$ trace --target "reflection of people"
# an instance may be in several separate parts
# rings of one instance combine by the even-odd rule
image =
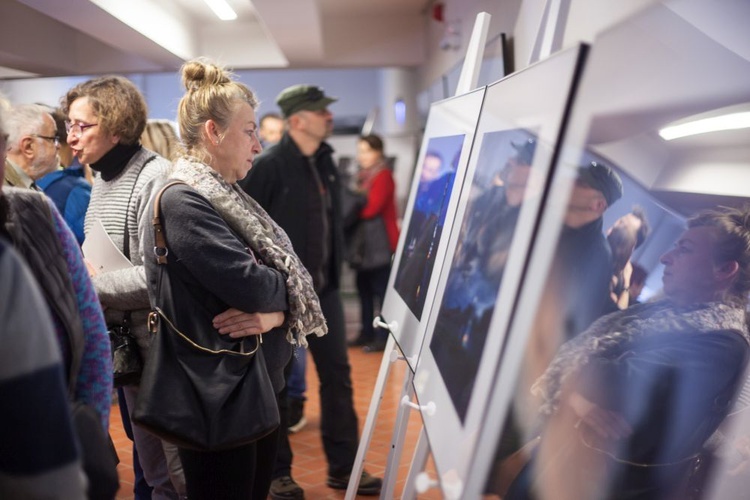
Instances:
[[[612,271],[612,258],[610,249],[602,231],[602,217],[605,211],[622,196],[622,183],[617,173],[605,164],[593,162],[588,165],[579,168],[564,219],[564,225],[555,254],[550,277],[556,296],[549,297],[554,303],[561,299],[556,313],[560,320],[558,333],[563,335],[562,339],[567,340],[581,332],[609,308],[609,284]]]
[[[83,82],[70,89],[62,100],[61,107],[68,117],[66,125],[68,142],[79,161],[97,171],[84,226],[85,234],[89,234],[97,221],[101,223],[114,244],[132,263],[133,267],[97,274],[92,279],[100,301],[105,308],[105,318],[109,327],[129,323],[130,332],[137,339],[144,360],[151,342],[146,320],[150,309],[140,249],[140,238],[138,227],[152,193],[152,180],[164,174],[171,164],[159,156],[141,147],[139,140],[147,119],[147,110],[144,98],[132,82],[120,76],[104,76]],[[163,441],[138,426],[132,427],[140,465],[155,497],[175,497],[184,485],[175,448],[171,446],[174,460],[167,462]],[[118,396],[125,400],[130,412],[134,407],[137,394],[137,385],[118,389]]]
[[[508,256],[520,210],[527,192],[526,188],[531,172],[531,166],[537,141],[530,139],[519,144],[512,143],[516,153],[509,158],[503,169],[497,172],[489,186],[473,185],[480,192],[467,205],[457,248],[452,263],[430,347],[459,415],[463,418],[467,410],[475,378]]]
[[[363,256],[383,257],[388,261],[372,263],[364,261],[358,263],[356,270],[356,283],[361,305],[361,335],[355,340],[354,345],[363,345],[364,352],[379,352],[384,350],[388,335],[387,331],[373,326],[373,319],[375,315],[375,301],[382,308],[391,268],[389,256],[395,252],[399,236],[396,213],[395,194],[395,182],[384,155],[383,141],[379,136],[371,134],[359,138],[357,146],[357,159],[360,166],[357,181],[358,192],[366,194],[367,202],[358,215],[361,221],[380,219],[385,230],[375,235],[366,231],[361,232]],[[369,241],[372,236],[387,238],[387,241]],[[380,252],[366,251],[368,249],[381,248],[388,251]]]
[[[645,285],[645,283],[648,273],[642,266],[634,262],[632,264],[632,271],[630,279],[629,294],[629,305],[632,305],[641,303],[639,298]]]
[[[161,217],[168,250],[166,268],[169,278],[174,316],[170,319],[180,326],[181,317],[205,322],[205,327],[230,336],[230,340],[265,333],[262,350],[275,391],[281,391],[284,385],[283,371],[291,356],[292,347],[281,327],[288,310],[289,325],[306,333],[324,333],[324,321],[314,294],[310,277],[294,253],[285,234],[258,205],[235,185],[252,168],[254,156],[261,150],[256,134],[255,111],[257,97],[244,85],[233,81],[225,70],[209,62],[189,61],[182,68],[183,83],[187,90],[179,105],[178,117],[187,155],[177,160],[169,177],[186,183],[167,188],[161,200]],[[200,451],[179,447],[179,454],[185,473],[188,499],[228,499],[267,498],[279,432],[275,431],[251,444],[219,451]],[[154,301],[164,299],[157,296],[161,269],[152,254],[145,263],[150,295]],[[146,230],[143,234],[145,248],[154,248],[154,232]],[[235,342],[230,349],[241,349],[240,342]],[[153,216],[153,207],[149,206],[149,222]],[[248,415],[234,415],[240,421]]]
[[[602,232],[604,211],[622,196],[622,185],[619,175],[606,165],[598,163],[592,163],[578,168],[576,180],[572,188],[563,221],[563,225],[546,283],[542,292],[540,302],[517,384],[517,398],[507,418],[495,460],[502,460],[517,449],[525,439],[517,423],[527,421],[536,411],[536,402],[528,398],[529,388],[547,366],[561,344],[581,332],[600,316],[611,310],[609,294],[609,285],[612,273],[612,261],[610,249]]]
[[[650,227],[645,213],[642,208],[635,206],[631,212],[619,218],[607,232],[607,240],[613,256],[613,273],[610,285],[610,292],[611,298],[617,309],[623,309],[628,307],[630,297],[629,290],[633,268],[630,260],[634,250],[641,246],[650,232]]]
[[[740,383],[747,362],[749,337],[745,313],[750,285],[750,210],[725,209],[703,212],[688,220],[688,227],[672,250],[662,256],[665,300],[635,306],[600,319],[585,332],[564,345],[532,390],[543,399],[540,414],[545,424],[537,453],[513,484],[505,499],[548,498],[573,499],[618,498],[687,498],[682,489],[702,450],[703,444],[725,418]]]
[[[260,127],[258,131],[262,146],[265,148],[269,147],[279,142],[284,132],[284,123],[282,117],[276,113],[268,112],[261,117],[259,125]]]
[[[340,201],[340,184],[337,170],[332,158],[332,148],[324,141],[332,134],[333,122],[328,106],[337,100],[328,96],[318,86],[296,85],[282,91],[276,100],[284,115],[287,129],[281,141],[256,158],[253,168],[241,185],[288,234],[295,250],[310,273],[328,325],[328,335],[310,338],[308,349],[313,357],[320,381],[321,435],[328,464],[327,486],[337,489],[346,489],[358,447],[357,417],[354,409],[350,368],[346,347],[346,333],[339,287],[343,254],[343,236]],[[287,434],[281,433],[280,448],[270,492],[272,498],[303,498],[304,492],[291,477],[292,454]],[[359,494],[378,494],[382,483],[380,479],[364,473],[358,490]],[[285,390],[278,399],[282,422],[289,421]]]

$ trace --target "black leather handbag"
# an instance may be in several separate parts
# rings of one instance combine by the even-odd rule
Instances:
[[[261,349],[261,336],[239,340],[223,337],[212,325],[212,313],[203,307],[184,306],[190,293],[180,281],[171,281],[166,258],[168,251],[161,227],[159,205],[162,192],[175,183],[169,183],[157,195],[154,202],[154,225],[157,259],[160,265],[154,309],[149,318],[150,330],[155,333],[144,368],[133,419],[138,424],[167,441],[181,447],[204,451],[219,451],[249,444],[274,431],[280,424],[276,398]]]
[[[361,219],[355,228],[347,247],[347,256],[350,266],[356,270],[371,270],[390,265],[392,257],[388,235],[383,217],[377,216],[371,219]]]

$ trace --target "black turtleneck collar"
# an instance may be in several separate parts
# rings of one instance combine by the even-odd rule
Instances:
[[[120,174],[133,156],[142,148],[139,142],[134,145],[126,145],[118,143],[97,162],[90,164],[90,167],[101,174],[102,179],[107,182],[112,180]]]

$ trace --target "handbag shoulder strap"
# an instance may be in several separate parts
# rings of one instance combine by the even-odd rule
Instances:
[[[187,184],[182,181],[172,181],[162,187],[155,197],[154,202],[152,224],[154,231],[154,253],[157,259],[157,263],[161,265],[167,264],[167,260],[168,250],[166,240],[161,222],[160,205],[161,198],[164,192],[171,186],[179,184]]]
[[[148,164],[158,156],[156,155],[152,155],[146,160],[137,172],[128,200],[126,207],[123,246],[123,253],[129,261],[130,259],[130,247],[129,234],[128,213],[135,189],[141,174]]]

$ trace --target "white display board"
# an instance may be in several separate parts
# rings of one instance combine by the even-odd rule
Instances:
[[[425,336],[414,379],[414,386],[420,406],[434,405],[435,412],[421,413],[443,491],[449,496],[462,495],[471,460],[480,438],[479,429],[486,416],[486,405],[498,365],[507,327],[513,311],[518,288],[527,264],[528,254],[545,194],[550,168],[553,163],[585,52],[585,47],[575,47],[488,86],[466,175],[458,200],[458,208],[450,237],[445,247],[445,257],[433,271],[433,280],[438,282],[428,319],[422,318],[417,338]]]

